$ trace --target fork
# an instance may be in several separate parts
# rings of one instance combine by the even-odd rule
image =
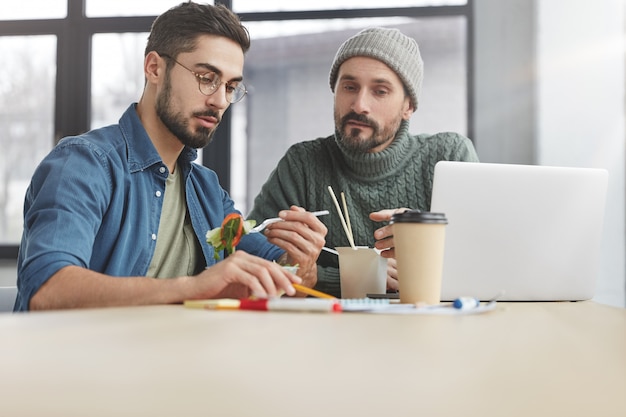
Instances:
[[[249,233],[257,233],[262,231],[269,225],[277,222],[284,221],[282,218],[275,217],[277,218],[270,218],[265,220],[261,223],[250,230]],[[326,215],[329,214],[329,210],[324,210],[320,211],[312,212],[310,213],[317,217],[318,217],[322,215]]]

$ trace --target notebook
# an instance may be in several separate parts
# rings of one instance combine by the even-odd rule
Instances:
[[[445,212],[447,219],[442,285],[442,301],[448,301],[466,295],[488,300],[499,295],[500,301],[566,301],[586,300],[594,297],[596,276],[599,272],[600,250],[609,173],[604,169],[441,161],[435,167],[431,212]]]

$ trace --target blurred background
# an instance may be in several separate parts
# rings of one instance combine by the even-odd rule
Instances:
[[[595,300],[609,305],[626,306],[626,247],[624,91],[625,0],[413,0],[387,0],[381,8],[365,0],[315,0],[283,1],[229,0],[220,2],[235,10],[251,33],[252,46],[246,57],[244,77],[249,93],[243,101],[230,107],[214,142],[202,151],[197,161],[214,169],[242,212],[249,211],[254,197],[277,162],[291,144],[333,134],[332,99],[327,76],[335,52],[343,41],[367,26],[396,27],[417,40],[426,66],[420,105],[411,122],[412,133],[455,131],[471,137],[483,162],[606,168],[610,175],[601,264]],[[3,60],[0,77],[0,285],[15,285],[15,263],[22,227],[23,196],[34,168],[60,138],[117,122],[126,107],[140,98],[144,82],[142,64],[147,35],[154,17],[181,1],[165,0],[32,0],[20,3],[3,1],[0,5],[0,50]]]

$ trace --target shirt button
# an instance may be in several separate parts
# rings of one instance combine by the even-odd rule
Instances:
[[[166,172],[166,168],[164,167],[160,167],[159,169],[160,173],[164,173]]]
[[[161,191],[159,191],[157,190],[155,194],[157,196],[155,197],[160,197],[162,195]]]
[[[155,241],[157,237],[157,235],[153,233],[151,236],[152,240]]]

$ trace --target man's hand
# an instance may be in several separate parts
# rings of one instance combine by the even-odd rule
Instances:
[[[399,291],[399,286],[397,268],[397,264],[395,258],[387,258],[387,290]]]
[[[298,276],[302,278],[302,284],[308,287],[314,287],[317,282],[317,260],[321,250],[325,243],[325,237],[327,233],[327,228],[318,218],[303,208],[292,205],[289,210],[283,210],[277,215],[285,221],[271,224],[265,229],[265,235],[270,242],[286,250],[287,255],[283,262],[292,265],[298,265]]]
[[[381,256],[388,258],[395,258],[395,248],[393,240],[392,227],[393,226],[387,225],[377,229],[374,233],[374,237],[376,241],[375,248],[381,250]],[[401,213],[410,209],[407,208],[399,208],[397,209],[386,209],[370,213],[369,217],[372,221],[379,222],[389,221],[394,214]]]
[[[291,283],[302,283],[301,279],[287,271],[278,264],[247,253],[241,250],[237,250],[223,261],[217,263],[196,276],[191,278],[188,283],[194,287],[192,291],[193,297],[197,299],[208,298],[246,298],[252,295],[261,298],[280,296],[283,292],[289,295],[295,295],[295,290]]]

